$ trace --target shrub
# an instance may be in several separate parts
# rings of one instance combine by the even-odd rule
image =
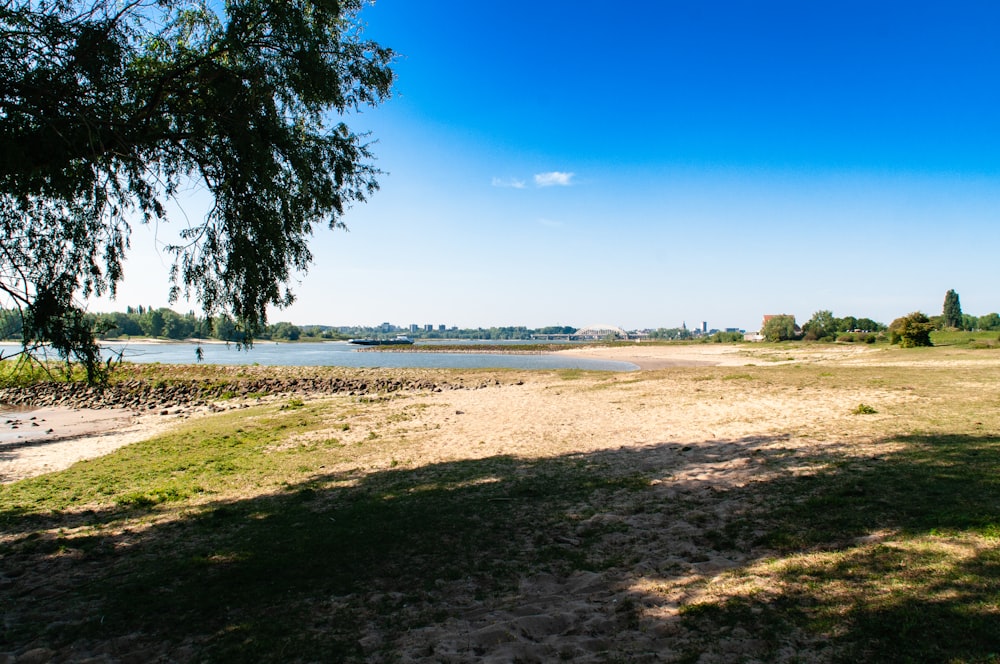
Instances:
[[[930,339],[930,333],[934,329],[934,325],[926,315],[918,311],[894,320],[889,327],[890,343],[897,343],[904,348],[929,346],[933,345]]]

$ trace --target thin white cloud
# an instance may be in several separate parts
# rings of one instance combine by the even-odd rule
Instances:
[[[493,187],[509,188],[522,189],[526,187],[526,183],[522,180],[514,178],[503,178],[493,177],[492,182]]]
[[[552,172],[535,174],[534,179],[535,185],[539,187],[560,186],[568,186],[572,184],[572,178],[576,174],[564,172],[554,171]]]

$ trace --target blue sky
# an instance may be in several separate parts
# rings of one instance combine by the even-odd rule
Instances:
[[[445,0],[380,0],[362,13],[367,35],[398,51],[396,95],[381,107],[346,119],[354,131],[371,130],[382,178],[382,191],[347,213],[348,233],[317,230],[312,245],[317,262],[294,288],[299,301],[271,318],[303,324],[443,324],[464,327],[612,324],[633,328],[701,325],[756,329],[764,313],[793,313],[802,323],[819,309],[885,321],[918,309],[938,315],[947,289],[958,290],[964,311],[978,315],[1000,310],[994,271],[1000,242],[1000,56],[1000,4],[989,2],[637,2]],[[165,304],[166,284],[144,252],[154,243],[140,228],[116,308],[129,304]]]

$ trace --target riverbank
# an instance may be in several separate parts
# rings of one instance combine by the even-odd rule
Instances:
[[[586,344],[582,345],[548,344],[502,345],[491,346],[473,345],[469,347],[453,346],[387,346],[367,348],[360,351],[392,355],[433,353],[462,355],[467,354],[506,356],[526,355],[559,358],[578,358],[591,362],[608,362],[634,366],[644,371],[711,366],[734,367],[799,361],[838,361],[846,358],[857,357],[881,350],[862,345],[849,345],[817,344],[810,346],[796,345],[794,357],[787,349],[768,344],[654,343],[626,344]]]
[[[0,407],[0,483],[67,468],[79,460],[101,456],[188,419],[226,411],[264,405],[288,398],[308,399],[337,395],[355,396],[478,389],[532,380],[532,373],[484,370],[471,371],[383,368],[334,368],[261,366],[138,365],[119,368],[115,382],[101,388],[78,383],[45,383],[18,388],[0,389],[0,403],[10,408],[6,412]],[[631,346],[586,347],[558,350],[562,354],[638,365],[642,371],[715,366],[733,367],[793,361],[787,354],[775,354],[774,348],[714,344],[668,345],[638,344]],[[843,361],[857,355],[858,348],[844,347],[797,348],[799,361]]]
[[[310,399],[333,395],[358,397],[420,391],[435,392],[484,388],[520,380],[491,372],[470,373],[463,376],[447,375],[442,372],[390,369],[355,369],[283,367],[260,367],[136,366],[116,368],[115,380],[107,386],[54,382],[0,389],[0,484],[70,467],[75,462],[104,455],[118,448],[157,434],[185,420],[228,411],[266,405],[282,399]]]
[[[558,354],[601,360],[626,362],[637,365],[644,370],[657,370],[671,368],[705,366],[741,366],[753,363],[753,359],[744,353],[746,345],[698,344],[681,344],[671,345],[638,343],[633,345],[611,346],[592,346],[577,348],[560,349]]]
[[[996,651],[998,467],[1000,355],[991,350],[790,345],[642,349],[642,361],[695,361],[707,364],[623,373],[576,371],[344,372],[373,386],[377,377],[428,381],[397,390],[314,393],[306,378],[337,379],[323,370],[269,368],[151,367],[134,379],[253,381],[273,373],[290,390],[260,397],[249,392],[217,402],[240,410],[200,416],[145,416],[170,427],[64,471],[1,486],[0,581],[7,630],[0,661],[151,661],[324,660],[352,662],[723,661],[859,661],[890,652],[892,661],[986,661]],[[143,421],[119,421],[90,440]],[[139,591],[153,594],[155,601],[135,603]]]

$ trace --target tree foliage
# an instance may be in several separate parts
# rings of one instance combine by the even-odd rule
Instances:
[[[230,314],[246,343],[265,326],[267,306],[285,306],[294,299],[288,287],[291,276],[306,269],[312,257],[306,242],[317,224],[340,228],[346,206],[366,199],[378,186],[366,135],[353,133],[341,119],[345,114],[388,98],[394,78],[391,51],[362,37],[357,17],[364,0],[125,0],[9,0],[0,4],[0,288],[22,317],[25,345],[47,341],[65,357],[91,362],[95,357],[94,330],[87,327],[78,299],[116,291],[133,224],[166,222],[165,202],[193,184],[211,195],[211,208],[180,231],[180,242],[168,248],[174,260],[170,295],[198,298],[207,315]]]
[[[932,346],[930,335],[935,326],[926,315],[921,312],[913,312],[904,317],[897,318],[889,325],[890,343],[898,343],[902,348]]]
[[[767,341],[774,342],[789,340],[797,338],[798,331],[794,316],[788,315],[776,315],[768,319],[764,324],[760,333]]]
[[[996,313],[991,313],[978,317],[976,325],[981,330],[993,331],[1000,330],[1000,314]]]
[[[239,343],[241,335],[232,319],[224,314],[213,319],[197,316],[192,310],[185,314],[180,314],[168,308],[134,310],[130,307],[128,312],[114,312],[102,314],[84,313],[86,327],[94,330],[100,340],[112,340],[135,337],[163,338],[172,340],[211,339]],[[278,322],[268,325],[259,331],[258,339],[295,341],[305,335],[303,329],[289,322]],[[0,339],[12,339],[21,340],[22,334],[17,324],[20,320],[17,311],[0,309]],[[320,331],[313,336],[322,336]]]
[[[808,340],[833,339],[841,330],[841,321],[834,316],[831,310],[821,310],[813,314],[812,318],[803,325],[804,338]]]
[[[951,328],[963,328],[963,316],[960,303],[959,295],[953,290],[948,290],[945,296],[942,314],[944,327]]]
[[[822,340],[829,341],[837,340],[848,334],[853,339],[858,337],[850,333],[860,332],[869,335],[879,332],[885,329],[884,325],[869,318],[857,318],[853,316],[838,318],[829,310],[822,310],[815,313],[812,318],[802,326],[803,338],[810,341]],[[864,336],[865,340],[875,338],[870,336]]]

